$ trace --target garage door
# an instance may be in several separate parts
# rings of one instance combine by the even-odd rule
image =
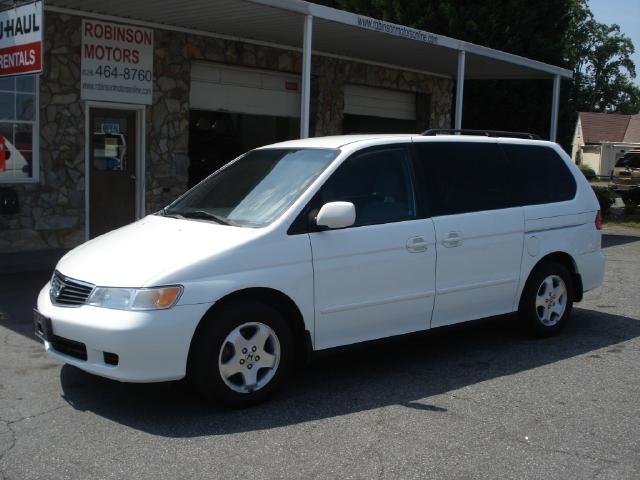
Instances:
[[[214,64],[192,63],[190,97],[191,109],[214,111],[223,111],[259,115],[267,115],[281,117],[300,117],[300,80],[298,76],[260,70],[231,67]]]
[[[345,114],[375,117],[389,118],[403,120],[416,120],[416,96],[414,93],[397,91],[354,85],[346,85],[344,96],[345,103],[344,110]]]

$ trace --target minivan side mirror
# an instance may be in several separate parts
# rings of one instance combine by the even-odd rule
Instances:
[[[316,225],[323,227],[327,227],[331,229],[337,229],[351,226],[355,223],[356,215],[354,203],[348,202],[337,201],[324,204],[318,213],[316,219]]]

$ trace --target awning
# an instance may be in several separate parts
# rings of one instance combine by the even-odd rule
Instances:
[[[45,8],[51,11],[89,16],[94,18],[176,30],[196,34],[218,35],[242,41],[248,41],[302,51],[305,58],[309,53],[342,57],[458,79],[456,118],[456,129],[461,126],[462,87],[463,79],[553,79],[555,101],[551,112],[557,112],[557,91],[561,77],[572,78],[572,72],[566,69],[455,39],[299,0],[47,0]],[[557,116],[552,115],[551,137],[555,139],[555,127]],[[305,73],[303,68],[303,88]]]

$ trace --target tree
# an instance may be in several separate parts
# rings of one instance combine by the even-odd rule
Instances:
[[[619,87],[618,95],[615,102],[616,106],[616,112],[623,114],[636,114],[640,113],[640,88],[629,80],[625,80]]]
[[[322,2],[334,7],[417,28],[494,48],[573,70],[574,81],[562,81],[559,141],[566,146],[570,144],[578,111],[587,110],[628,113],[637,113],[640,106],[640,89],[630,81],[635,77],[635,67],[630,57],[634,48],[630,39],[621,33],[618,25],[606,25],[596,21],[585,0],[486,0],[482,2],[467,0],[327,0]],[[467,128],[490,128],[533,131],[544,137],[548,134],[550,109],[551,86],[549,81],[530,81],[501,80],[497,81],[465,81],[465,104],[463,126]]]
[[[557,47],[565,43],[565,33],[570,22],[568,5],[574,0],[541,0],[533,3],[527,0],[487,0],[480,2],[465,0],[336,0],[332,2],[335,7],[418,28],[431,32],[506,51],[556,65],[564,65],[563,51]],[[551,99],[551,82],[546,80],[465,80],[463,128],[531,131],[543,137],[548,137]]]
[[[409,26],[514,53],[554,64],[560,64],[563,60],[563,51],[557,47],[565,42],[564,36],[571,19],[569,6],[573,0],[540,0],[533,2],[526,0],[487,0],[480,2],[469,0],[335,0],[323,2],[338,8]]]
[[[636,77],[635,66],[631,56],[634,52],[634,46],[630,38],[621,33],[619,25],[615,24],[609,25],[597,22],[584,0],[577,0],[573,5],[573,15],[567,38],[567,61],[572,66],[574,74],[572,93],[572,100],[577,111],[587,111],[629,113],[638,113],[640,101],[640,90],[630,81]]]

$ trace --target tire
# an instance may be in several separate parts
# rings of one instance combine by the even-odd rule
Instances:
[[[277,391],[289,374],[293,360],[293,338],[290,327],[280,312],[267,304],[252,301],[232,302],[208,318],[202,319],[204,323],[197,333],[190,362],[190,377],[199,391],[210,401],[231,408],[243,408],[263,402]]]
[[[521,297],[518,314],[520,321],[530,335],[543,338],[556,334],[565,327],[570,317],[573,305],[574,293],[574,286],[571,274],[564,265],[554,262],[545,262],[534,269],[528,279]]]

